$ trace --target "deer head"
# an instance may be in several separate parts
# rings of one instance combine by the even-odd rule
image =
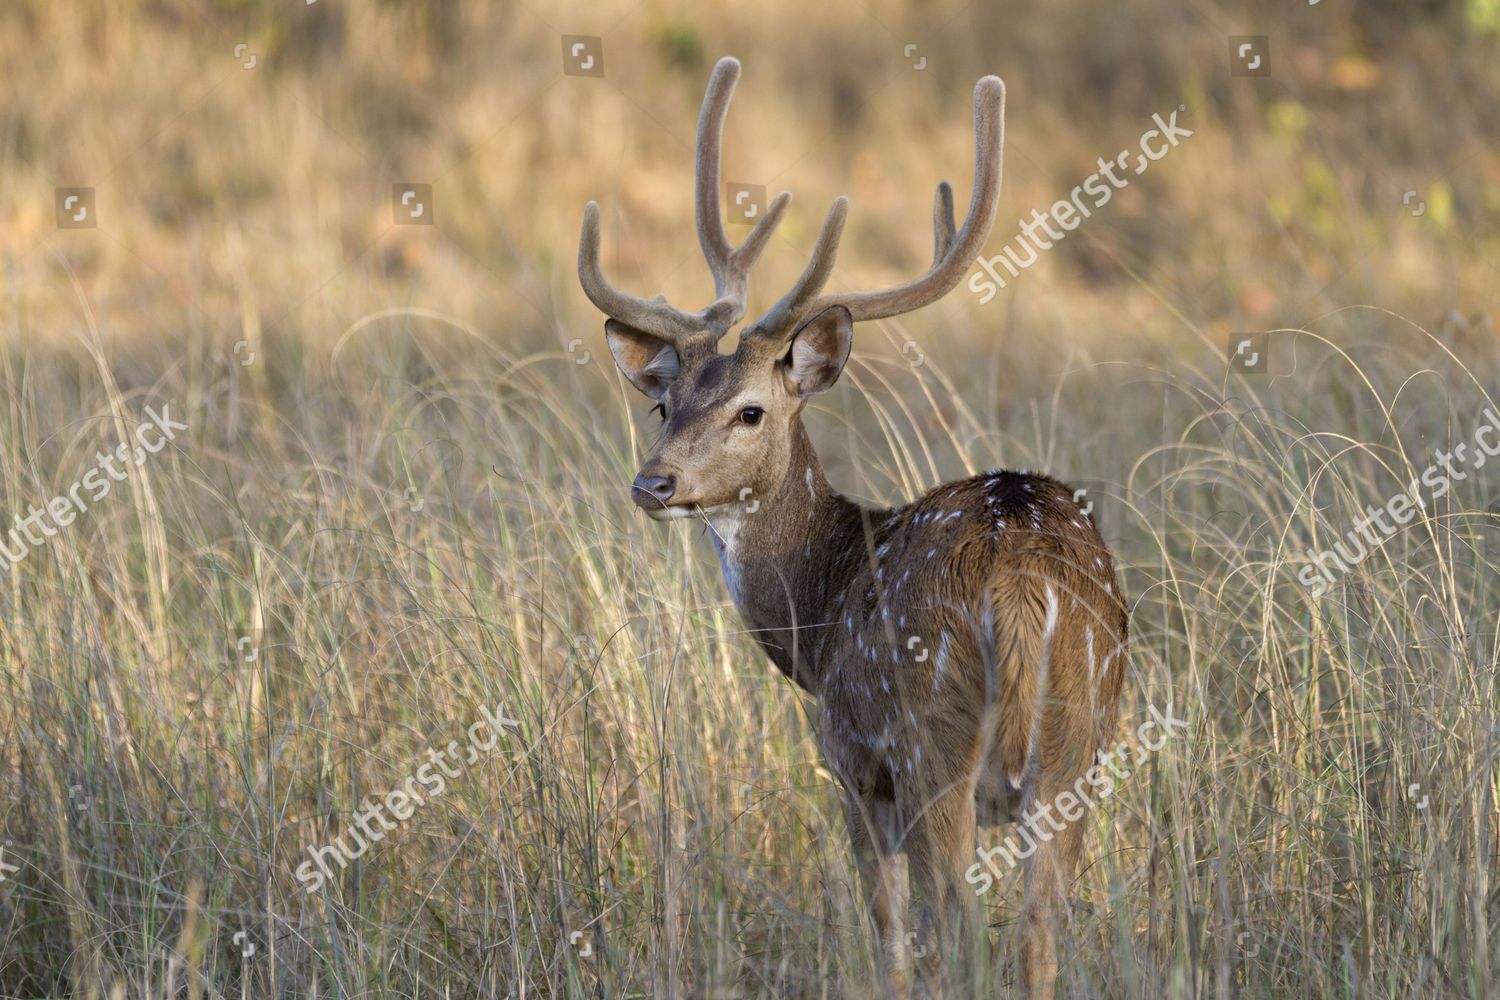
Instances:
[[[914,280],[883,290],[823,294],[833,267],[847,211],[847,198],[838,197],[827,214],[808,265],[790,291],[742,331],[734,354],[720,354],[716,345],[745,314],[749,273],[792,199],[782,191],[740,246],[730,246],[720,216],[720,156],[723,125],[741,65],[726,57],[715,66],[706,91],[697,131],[695,194],[697,236],[715,282],[715,301],[697,313],[676,309],[661,296],[646,300],[615,289],[601,273],[599,211],[595,201],[586,205],[579,250],[579,275],[584,292],[607,317],[606,335],[611,354],[629,381],[658,404],[664,424],[659,444],[634,481],[632,499],[655,520],[708,514],[738,504],[750,490],[759,495],[773,494],[785,480],[805,401],[835,384],[850,354],[853,322],[901,315],[940,299],[961,280],[990,233],[1001,185],[1004,84],[995,76],[980,78],[973,92],[975,155],[973,193],[963,225],[955,228],[952,190],[946,181],[938,184],[933,208],[934,252],[929,271]]]

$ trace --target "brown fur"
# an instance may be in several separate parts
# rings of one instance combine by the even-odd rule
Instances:
[[[863,509],[829,488],[798,420],[791,437],[798,442],[779,489],[754,512],[708,515],[741,617],[777,666],[817,698],[820,738],[827,761],[847,792],[848,821],[894,984],[901,989],[905,972],[905,878],[896,855],[904,851],[935,921],[939,948],[961,947],[976,897],[962,875],[975,861],[975,831],[1075,786],[1114,730],[1123,673],[1127,620],[1108,550],[1065,486],[1047,477],[1002,471],[940,486],[902,508]],[[1052,927],[1078,861],[1084,820],[1078,820],[1028,858],[1022,932],[1023,975],[1034,996],[1047,996],[1054,973]],[[1049,586],[1057,605],[1054,628],[1046,631]]]

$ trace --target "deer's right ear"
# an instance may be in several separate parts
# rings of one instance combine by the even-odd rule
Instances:
[[[680,359],[672,342],[639,330],[613,319],[608,319],[605,326],[606,338],[611,353],[620,369],[636,388],[652,399],[660,401],[681,371]]]
[[[850,311],[842,305],[834,305],[827,308],[806,322],[794,332],[789,351],[782,363],[788,379],[799,396],[805,397],[825,391],[835,383],[847,362],[852,344],[852,319]]]

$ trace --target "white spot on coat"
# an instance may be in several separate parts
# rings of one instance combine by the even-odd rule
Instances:
[[[935,671],[932,689],[933,694],[937,693],[944,679],[949,655],[949,645],[948,636],[945,631],[941,637],[935,657]]]
[[[1094,647],[1094,637],[1091,624],[1085,624],[1085,635],[1088,670],[1091,707],[1094,701],[1094,691],[1096,683],[1096,659]]]

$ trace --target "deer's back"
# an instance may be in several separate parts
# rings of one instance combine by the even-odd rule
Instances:
[[[1035,728],[1062,745],[1048,747],[1049,758],[1074,757],[1085,769],[1113,723],[1123,669],[1126,615],[1109,553],[1096,528],[1073,500],[1073,490],[1048,476],[1000,471],[941,486],[874,522],[873,552],[855,554],[862,564],[840,602],[841,616],[828,630],[819,653],[824,681],[819,693],[825,742],[837,765],[855,782],[880,784],[920,773],[941,784],[974,772],[978,754],[989,755],[980,780],[991,777],[996,795],[1022,780]],[[1034,728],[1035,712],[1042,703],[1062,715]]]

